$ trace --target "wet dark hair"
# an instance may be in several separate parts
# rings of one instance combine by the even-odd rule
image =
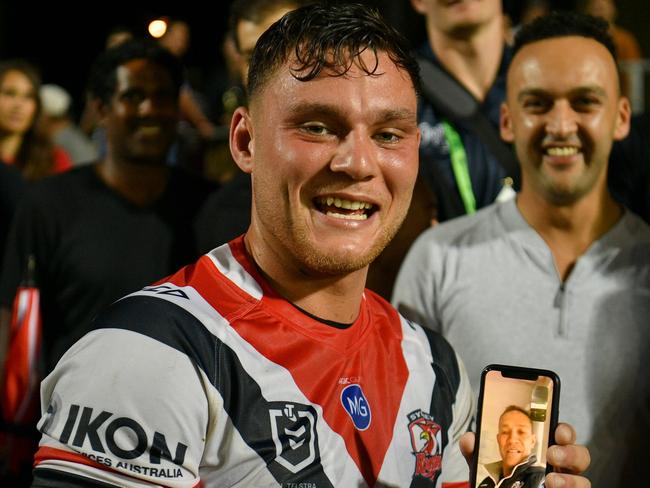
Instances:
[[[593,39],[603,45],[611,54],[615,62],[617,62],[616,50],[614,42],[609,32],[609,24],[604,19],[586,14],[568,11],[553,12],[548,15],[537,18],[528,24],[524,25],[517,33],[514,40],[513,55],[526,45],[531,43],[556,37],[577,36]]]
[[[334,76],[344,76],[354,64],[369,75],[378,75],[378,54],[384,51],[394,63],[409,74],[415,89],[419,94],[419,68],[412,55],[409,43],[398,31],[387,23],[375,9],[359,4],[318,4],[302,7],[288,13],[270,27],[258,40],[250,62],[248,77],[248,92],[250,100],[262,89],[278,68],[290,59],[295,58],[291,73],[299,81],[309,81],[315,78],[324,70],[331,71]],[[360,57],[366,50],[374,54],[374,62],[367,63]]]
[[[183,82],[183,68],[180,60],[157,42],[150,40],[136,39],[127,41],[104,51],[93,63],[89,77],[87,89],[91,97],[100,99],[104,103],[109,103],[116,90],[117,82],[117,68],[132,60],[139,59],[145,59],[166,69],[172,78],[177,95]]]

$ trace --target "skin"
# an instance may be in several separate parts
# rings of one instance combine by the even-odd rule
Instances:
[[[32,124],[36,111],[35,89],[28,77],[19,71],[11,70],[6,73],[0,84],[0,134],[4,135],[17,134],[22,134],[26,132]]]
[[[559,276],[563,281],[568,277],[576,261],[591,244],[611,228],[621,217],[623,211],[607,191],[607,163],[613,140],[623,139],[629,131],[630,107],[626,98],[620,96],[619,83],[614,60],[606,48],[594,40],[577,36],[548,39],[526,45],[515,55],[508,74],[507,99],[501,110],[501,137],[514,144],[522,172],[522,189],[517,198],[517,204],[526,221],[541,235],[552,251]]]
[[[110,186],[137,205],[146,206],[156,199],[163,191],[167,182],[168,169],[165,165],[167,154],[175,138],[178,118],[178,95],[175,90],[171,76],[164,68],[145,59],[135,59],[118,67],[116,88],[109,104],[99,104],[101,123],[105,126],[107,135],[107,157],[97,166],[100,177]]]
[[[398,68],[384,53],[379,54],[378,76],[368,76],[355,66],[344,76],[332,76],[326,72],[310,82],[297,81],[290,73],[292,59],[280,67],[264,88],[252,97],[249,109],[239,107],[233,116],[230,139],[232,156],[242,170],[252,175],[253,203],[251,225],[246,237],[249,252],[274,286],[283,296],[300,307],[322,318],[347,323],[356,320],[362,298],[368,265],[381,251],[397,230],[407,212],[418,167],[418,148],[420,136],[416,119],[416,96],[409,75]],[[328,197],[370,204],[371,212],[330,209],[340,213],[367,213],[368,218],[361,220],[346,219],[326,212],[322,201]],[[374,65],[374,59],[366,59],[369,65]]]
[[[473,31],[501,16],[502,10],[502,0],[411,0],[412,6],[417,12],[426,16],[427,20],[427,29],[443,32],[450,36],[467,35],[466,31]]]
[[[613,140],[623,139],[629,131],[629,105],[626,99],[619,96],[617,75],[613,59],[605,47],[593,40],[576,36],[544,40],[527,45],[515,56],[508,75],[507,103],[502,106],[501,134],[506,141],[514,143],[524,176],[523,187],[527,193],[532,192],[557,205],[570,205],[591,193],[599,194],[605,192],[607,163]],[[569,154],[551,154],[555,151],[575,151]]]
[[[290,6],[286,6],[270,12],[258,23],[245,19],[240,20],[236,25],[235,34],[237,37],[237,43],[239,47],[239,55],[241,56],[240,71],[241,78],[246,87],[248,75],[248,69],[251,57],[256,43],[260,36],[274,23],[287,13],[294,9]]]
[[[496,436],[500,454],[502,459],[502,467],[504,477],[510,475],[514,467],[528,458],[531,453],[536,441],[536,437],[532,432],[532,425],[528,416],[521,412],[515,410],[504,413],[499,420],[499,430]]]
[[[161,44],[171,51],[176,57],[182,57],[188,50],[190,43],[190,29],[187,23],[180,21],[175,21],[170,24],[166,33],[160,40]]]
[[[547,460],[554,468],[555,472],[547,474],[545,480],[546,488],[588,488],[592,485],[589,480],[581,476],[567,473],[580,473],[585,471],[590,463],[590,456],[587,448],[576,444],[576,432],[569,424],[559,423],[555,431],[555,438],[556,444],[549,447],[547,451]],[[475,441],[475,433],[466,433],[461,438],[459,442],[460,449],[468,464],[471,465],[474,453]]]
[[[109,105],[101,105],[102,122],[106,127],[111,158],[133,164],[146,164],[159,165],[163,163],[175,137],[178,112],[177,97],[171,77],[162,67],[145,60],[132,60],[118,68],[116,89]]]
[[[501,60],[504,41],[504,26],[501,0],[411,0],[412,7],[425,17],[428,41],[437,58],[449,73],[479,101],[483,100],[495,80]]]

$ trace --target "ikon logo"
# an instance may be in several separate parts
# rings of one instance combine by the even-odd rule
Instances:
[[[360,385],[356,384],[352,384],[344,388],[341,394],[341,402],[344,408],[350,416],[356,428],[362,431],[367,429],[371,422],[371,412],[370,407]]]

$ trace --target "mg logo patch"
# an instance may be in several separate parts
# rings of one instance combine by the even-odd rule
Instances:
[[[440,426],[433,421],[433,417],[429,414],[418,409],[408,414],[409,426],[408,424],[412,447],[412,451],[416,459],[414,475],[434,480],[441,469],[442,459]]]
[[[276,456],[275,461],[292,473],[296,474],[314,462],[319,456],[315,430],[317,417],[315,409],[308,405],[290,402],[272,402],[272,406],[278,406],[269,410],[270,421],[273,441],[276,449]]]
[[[356,429],[362,431],[366,430],[369,426],[371,422],[371,412],[370,407],[360,385],[356,384],[347,385],[342,391],[341,396],[341,402],[344,408],[350,416]]]

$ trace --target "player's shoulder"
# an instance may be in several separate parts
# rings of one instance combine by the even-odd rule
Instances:
[[[401,322],[402,326],[403,340],[404,344],[411,343],[415,349],[420,350],[419,354],[423,354],[427,362],[430,362],[434,368],[443,372],[449,379],[451,383],[456,385],[460,382],[460,377],[458,359],[455,350],[444,336],[437,332],[429,328],[421,326],[417,322],[405,317],[390,305],[388,305],[393,310]]]

